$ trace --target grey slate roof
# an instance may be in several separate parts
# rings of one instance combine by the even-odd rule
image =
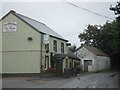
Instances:
[[[75,59],[80,60],[74,53],[69,50],[68,51],[68,55],[67,53],[68,57]]]
[[[62,60],[68,55],[66,54],[62,53],[58,53],[54,55],[53,58],[58,60]]]
[[[21,19],[28,24],[33,27],[39,32],[47,34],[60,39],[67,41],[67,40],[62,37],[62,36],[58,34],[54,31],[51,29],[46,25],[45,24],[35,20],[28,17],[15,12],[16,11],[11,11],[13,10],[9,11]]]
[[[100,49],[96,47],[84,45],[85,46],[79,46],[81,47],[77,48],[75,52],[82,48],[83,47],[84,47],[93,53],[98,56],[109,56],[107,54]]]
[[[80,60],[78,57],[69,50],[68,49],[68,53],[66,54],[62,53],[58,53],[53,56],[55,58],[59,59],[63,59],[67,56],[70,58],[77,60]]]
[[[100,49],[95,47],[89,46],[83,46],[93,53],[98,56],[109,56],[107,54]]]

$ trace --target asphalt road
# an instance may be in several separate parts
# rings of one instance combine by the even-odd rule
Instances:
[[[102,73],[98,73],[86,74],[81,74],[77,77],[65,79],[66,78],[57,77],[47,78],[31,77],[16,77],[6,78],[0,79],[1,81],[2,79],[2,88],[118,88],[120,86],[120,82],[119,84],[118,82],[120,79],[117,74],[117,72],[106,72]],[[112,76],[112,77],[109,76],[113,75]]]
[[[116,75],[112,77],[109,76],[112,76],[110,75],[114,73],[96,73],[97,74],[86,75],[88,76],[83,76],[75,78],[71,81],[68,83],[67,83],[61,87],[59,88],[118,88],[118,75]]]

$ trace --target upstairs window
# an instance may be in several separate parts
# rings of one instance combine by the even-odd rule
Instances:
[[[61,43],[61,53],[64,53],[64,43]]]
[[[56,53],[57,51],[57,41],[55,39],[53,42],[53,49]]]
[[[47,44],[45,44],[45,50],[49,50],[49,43]]]

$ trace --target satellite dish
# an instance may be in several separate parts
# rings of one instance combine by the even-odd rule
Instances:
[[[32,37],[28,37],[28,40],[31,41],[33,40]]]

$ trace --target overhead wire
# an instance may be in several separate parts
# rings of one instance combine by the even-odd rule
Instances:
[[[65,34],[61,35],[66,37],[67,36],[71,36],[79,34],[80,33],[73,33],[71,34]]]
[[[113,18],[103,15],[100,14],[87,9],[74,4],[65,0],[62,1],[64,1],[70,5],[72,5],[73,6],[81,9],[94,14],[99,16],[102,17],[109,19],[114,20]],[[72,33],[74,34],[70,34],[62,35],[63,36],[68,36],[77,35],[79,33]]]
[[[113,18],[100,14],[87,9],[74,4],[65,0],[62,1],[64,1],[70,5],[71,5],[75,7],[79,8],[83,10],[94,14],[108,19],[115,20]]]

